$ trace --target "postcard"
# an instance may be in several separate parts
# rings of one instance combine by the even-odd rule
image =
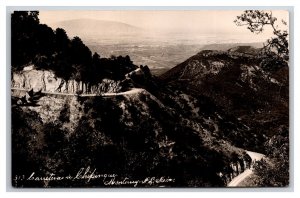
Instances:
[[[285,10],[244,10],[22,10],[11,11],[11,185],[17,188],[182,188],[237,187],[289,187],[289,41],[289,12]]]

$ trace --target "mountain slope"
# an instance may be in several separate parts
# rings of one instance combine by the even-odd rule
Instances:
[[[239,123],[243,123],[247,130],[240,130],[237,134],[228,136],[232,143],[242,148],[246,148],[263,152],[264,142],[269,139],[272,135],[279,134],[288,129],[288,67],[279,65],[279,69],[271,72],[265,71],[262,67],[266,57],[260,57],[254,54],[244,53],[239,52],[242,48],[235,48],[227,52],[221,51],[210,51],[212,50],[203,51],[183,62],[161,76],[160,79],[165,83],[167,83],[170,89],[179,90],[190,95],[193,93],[199,96],[204,96],[214,103],[218,111],[222,111],[231,116]]]

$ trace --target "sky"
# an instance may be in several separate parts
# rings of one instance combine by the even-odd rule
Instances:
[[[181,10],[174,11],[150,10],[145,11],[139,10],[137,11],[131,10],[97,11],[73,11],[69,10],[65,11],[45,11],[41,11],[39,16],[41,23],[49,24],[67,20],[80,19],[92,19],[114,21],[121,22],[142,28],[167,32],[169,31],[173,33],[180,32],[180,33],[189,32],[200,34],[230,34],[248,36],[252,38],[254,35],[244,27],[238,27],[233,22],[235,18],[243,12],[242,10],[234,10],[230,11],[226,10],[200,10],[196,11],[192,10],[187,11]],[[276,11],[272,11],[274,16],[275,16],[279,19],[283,19],[288,22],[288,11],[277,10]],[[270,38],[272,32],[270,28],[267,28],[264,33],[260,35],[256,35],[257,40],[262,39]]]

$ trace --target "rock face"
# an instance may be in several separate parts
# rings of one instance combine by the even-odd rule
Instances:
[[[17,73],[13,73],[12,78],[12,88],[20,88],[28,90],[32,89],[35,91],[53,92],[64,93],[70,93],[74,94],[79,92],[85,94],[99,94],[108,92],[109,93],[114,92],[118,92],[121,90],[120,81],[115,81],[108,79],[103,79],[101,83],[94,85],[80,81],[72,80],[65,81],[64,79],[58,78],[55,75],[52,71],[36,70],[31,67],[31,69],[25,69],[24,71]]]

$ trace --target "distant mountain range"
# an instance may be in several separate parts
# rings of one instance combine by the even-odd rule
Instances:
[[[243,50],[242,49],[244,50],[239,52],[241,52],[246,51],[244,52],[249,52],[250,48],[252,49],[257,48],[261,48],[263,47],[263,43],[261,42],[252,42],[250,43],[223,43],[209,44],[202,47],[202,50],[223,50],[221,51],[230,50],[235,50],[235,48],[239,48],[239,50]]]
[[[138,34],[143,32],[143,29],[135,26],[120,22],[102,20],[88,19],[76,19],[72,20],[68,20],[62,21],[55,23],[49,24],[49,26],[55,29],[59,27],[65,29],[68,34],[71,34],[68,36],[81,36],[102,35],[131,35]]]

